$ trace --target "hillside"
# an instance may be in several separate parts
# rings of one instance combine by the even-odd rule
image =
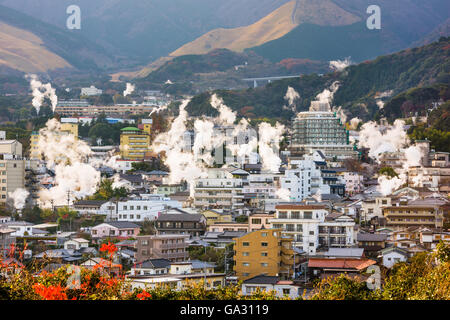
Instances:
[[[80,69],[90,69],[107,68],[113,65],[114,59],[102,48],[84,38],[75,32],[71,32],[66,29],[60,29],[14,10],[0,5],[0,41],[2,41],[0,48],[0,59],[7,65],[22,71],[29,72],[41,72],[61,68],[65,68],[74,67]]]
[[[137,0],[38,0],[0,0],[0,4],[4,5],[32,16],[61,29],[65,28],[67,16],[66,9],[69,5],[75,4],[80,7],[82,14],[82,26],[78,33],[94,43],[101,46],[114,54],[128,58],[132,64],[154,61],[163,56],[167,56],[171,52],[211,30],[218,28],[233,28],[249,25],[254,23],[290,0],[195,0],[153,0],[149,1]]]
[[[442,40],[420,48],[408,49],[400,52],[348,67],[344,72],[327,73],[323,76],[314,75],[306,75],[296,79],[287,79],[273,82],[263,87],[254,88],[243,90],[220,90],[216,91],[232,109],[238,111],[240,115],[254,118],[267,117],[287,121],[294,115],[292,111],[283,107],[286,103],[284,96],[289,86],[293,87],[301,96],[296,103],[296,112],[306,110],[311,102],[321,92],[335,81],[340,81],[340,87],[334,97],[334,105],[342,106],[349,117],[357,116],[365,120],[372,119],[380,114],[375,98],[376,94],[392,90],[392,97],[410,88],[421,87],[437,83],[450,83],[450,38],[442,38]],[[209,105],[210,92],[206,92],[193,98],[187,109],[192,115],[211,114],[215,112]]]
[[[186,55],[174,58],[162,64],[143,78],[133,80],[141,87],[159,89],[172,94],[194,94],[218,88],[232,88],[236,89],[248,87],[248,83],[242,80],[245,78],[260,77],[268,74],[285,75],[292,75],[316,73],[325,73],[330,71],[329,64],[327,63],[305,59],[288,59],[284,60],[279,63],[272,63],[252,53],[239,53],[231,51],[227,49],[216,49],[206,54],[198,55]],[[167,80],[170,80],[171,84],[165,84]]]
[[[387,54],[410,47],[426,44],[436,40],[441,36],[449,36],[448,29],[445,25],[450,7],[448,1],[438,0],[433,0],[429,2],[419,2],[411,0],[401,0],[395,1],[381,0],[376,3],[380,6],[382,13],[382,30],[369,30],[366,26],[366,9],[374,1],[364,0],[334,0],[333,3],[344,12],[358,16],[359,20],[344,24],[319,23],[313,18],[301,20],[298,26],[282,37],[248,49],[254,51],[259,55],[273,61],[279,61],[285,58],[307,58],[317,60],[332,60],[341,59],[350,56],[354,62],[361,62],[368,59],[373,59],[380,55]],[[328,12],[316,8],[311,12],[320,12],[331,21],[336,20],[332,15],[334,11]]]
[[[0,64],[7,66],[7,67],[29,73],[45,72],[56,69],[63,68],[73,68],[66,60],[51,52],[44,47],[44,42],[40,38],[29,32],[0,22]]]

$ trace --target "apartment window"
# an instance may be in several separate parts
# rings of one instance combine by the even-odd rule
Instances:
[[[263,252],[262,251],[261,256],[267,257],[268,255],[268,253],[267,252]]]
[[[312,212],[304,212],[304,219],[312,219]]]
[[[314,243],[309,243],[309,245],[310,247],[314,247]]]
[[[283,295],[290,295],[290,289],[286,288],[284,288],[282,289]]]
[[[263,267],[267,267],[269,265],[266,263],[261,263],[262,268]]]
[[[268,246],[268,243],[266,242],[261,242],[261,246],[266,247]]]
[[[310,231],[309,234],[310,235],[314,235],[314,231]]]
[[[137,206],[136,208],[137,210],[141,210],[141,206]]]
[[[134,206],[130,206],[130,210],[134,210]]]
[[[141,243],[143,245],[148,245],[148,240],[142,240]]]
[[[296,211],[295,211],[291,213],[291,218],[294,219],[300,219],[300,212]]]
[[[148,210],[148,207],[146,206],[142,207],[145,209],[143,210]]]
[[[278,218],[281,219],[286,219],[287,217],[287,212],[283,211],[280,211],[278,215]]]
[[[249,256],[249,252],[243,252],[243,256]]]
[[[123,206],[123,210],[127,210],[127,206]]]
[[[243,244],[241,245],[245,246],[249,246],[249,242],[243,242]]]
[[[261,234],[262,237],[267,237],[267,232],[264,232],[262,233]]]
[[[250,265],[251,264],[247,262],[243,262],[243,266],[245,267],[249,267]]]

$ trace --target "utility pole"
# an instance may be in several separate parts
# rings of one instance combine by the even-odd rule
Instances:
[[[68,190],[67,193],[67,205],[68,213],[67,213],[69,216],[69,227],[70,231],[72,231],[71,222],[71,218],[69,212],[70,208],[69,210],[70,202],[70,190]]]

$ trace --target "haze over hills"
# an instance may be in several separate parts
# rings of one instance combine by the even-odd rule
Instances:
[[[244,1],[232,0],[223,1],[219,0],[154,0],[150,1],[134,0],[39,0],[0,0],[0,3],[59,27],[65,29],[67,20],[66,8],[72,4],[80,6],[82,19],[80,34],[107,49],[112,53],[136,59],[142,63],[148,63],[168,54],[188,42],[215,28],[232,28],[252,24],[290,0],[248,0]]]
[[[60,29],[14,10],[0,5],[0,59],[2,64],[10,68],[26,72],[46,72],[52,70],[64,68],[73,68],[95,70],[101,68],[107,68],[112,66],[116,61],[105,49],[92,43],[78,34],[69,32],[64,29]]]

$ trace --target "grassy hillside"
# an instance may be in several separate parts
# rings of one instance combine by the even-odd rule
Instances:
[[[28,73],[45,72],[56,69],[65,68],[72,68],[72,66],[65,60],[45,48],[42,39],[27,31],[13,27],[9,25],[0,22],[0,63],[8,67]]]
[[[0,22],[10,27],[1,28],[2,35],[0,35],[5,41],[0,48],[9,50],[7,61],[12,61],[11,65],[25,64],[22,68],[29,69],[33,66],[38,69],[54,69],[54,67],[67,67],[71,66],[81,69],[90,69],[107,68],[112,66],[113,60],[107,51],[78,34],[76,30],[69,31],[65,29],[61,29],[43,22],[12,9],[0,5]],[[21,52],[18,56],[11,55],[11,52]],[[6,60],[7,53],[3,53],[3,59]]]
[[[330,73],[323,76],[313,75],[305,75],[298,79],[287,79],[273,82],[264,87],[245,90],[222,90],[216,91],[233,110],[239,111],[240,115],[244,115],[252,118],[271,117],[283,120],[288,120],[294,115],[293,111],[282,108],[286,103],[284,99],[288,86],[292,87],[302,96],[296,103],[296,112],[306,110],[317,95],[335,81],[340,81],[341,85],[334,97],[334,104],[344,108],[349,117],[357,116],[365,120],[380,116],[375,97],[379,93],[392,90],[394,96],[410,88],[426,86],[439,83],[450,83],[450,60],[449,56],[450,44],[450,38],[442,38],[441,41],[423,47],[405,50],[400,52],[348,67],[343,73]],[[190,113],[197,115],[215,113],[209,105],[210,92],[195,97],[188,107]]]

